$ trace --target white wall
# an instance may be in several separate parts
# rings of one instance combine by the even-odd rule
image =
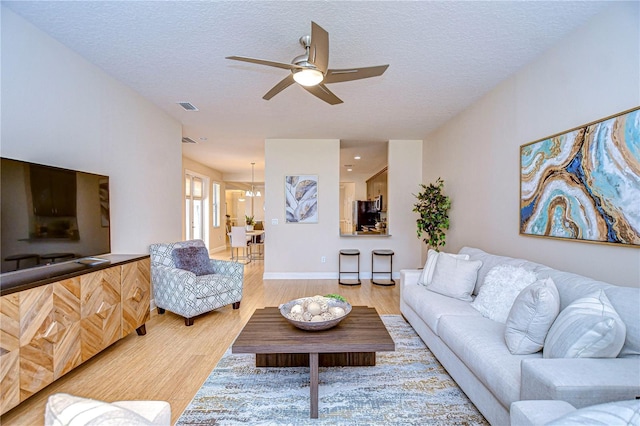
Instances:
[[[424,182],[431,182],[441,175],[445,182],[445,192],[452,197],[451,227],[447,235],[446,251],[456,251],[465,245],[478,247],[493,253],[525,258],[564,270],[625,286],[640,286],[640,250],[633,248],[519,236],[519,149],[520,145],[585,124],[640,105],[640,2],[615,3],[615,4],[492,91],[457,117],[427,137],[424,144]]]
[[[392,237],[340,237],[339,226],[339,161],[340,140],[306,140],[270,139],[265,141],[265,159],[266,163],[265,190],[269,195],[265,200],[265,279],[325,278],[334,280],[338,275],[338,251],[343,248],[358,248],[361,253],[360,266],[363,278],[370,277],[372,248],[394,249],[394,275],[398,278],[400,269],[420,267],[420,243],[415,234],[415,215],[412,211],[413,197],[421,177],[422,141],[389,141],[389,229]],[[285,224],[285,211],[284,184],[285,175],[312,174],[318,175],[319,220],[317,224]],[[326,263],[321,263],[321,256],[326,256]],[[278,225],[271,224],[273,219],[278,219]]]
[[[148,245],[153,242],[179,240],[181,235],[181,125],[157,107],[7,9],[2,6],[2,76],[1,156],[110,176],[111,222],[112,253],[148,253]]]

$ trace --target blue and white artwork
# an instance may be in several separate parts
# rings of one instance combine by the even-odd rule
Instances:
[[[521,184],[520,209],[520,234],[640,246],[640,109],[636,109],[571,131],[522,146],[520,152],[520,180]]]
[[[291,175],[285,177],[285,215],[286,223],[318,223],[318,175]]]

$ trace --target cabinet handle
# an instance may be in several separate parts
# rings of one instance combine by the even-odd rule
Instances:
[[[102,302],[96,313],[100,318],[105,319],[108,317],[109,311],[111,307],[112,306],[106,303],[107,302]]]
[[[54,321],[49,325],[44,333],[43,332],[42,338],[50,343],[54,344],[58,342],[60,338],[64,333],[65,327],[58,322]]]
[[[144,294],[142,289],[140,287],[136,287],[131,297],[129,298],[136,302],[140,302],[142,300],[143,294]]]

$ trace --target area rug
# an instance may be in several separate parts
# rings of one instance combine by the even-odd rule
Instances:
[[[255,368],[255,356],[251,354],[233,354],[227,351],[177,422],[176,425],[225,425],[248,424],[271,425],[420,425],[429,424],[488,425],[486,421],[428,349],[409,324],[400,315],[382,315],[382,319],[396,345],[396,352],[377,352],[376,367],[319,367],[319,419],[309,419],[309,367],[275,368]]]

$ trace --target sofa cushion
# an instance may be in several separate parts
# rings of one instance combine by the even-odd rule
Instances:
[[[49,426],[84,425],[98,426],[103,425],[110,425],[148,426],[154,424],[135,412],[119,406],[105,402],[84,398],[62,393],[58,393],[50,396],[47,403],[45,411],[45,425]]]
[[[485,281],[472,305],[476,309],[484,316],[495,321],[505,324],[506,322],[509,312],[518,294],[526,287],[536,281],[536,274],[521,267],[504,264],[492,268],[485,277]]]
[[[618,355],[625,341],[626,329],[625,325],[609,301],[603,289],[588,296],[575,301],[560,313],[551,327],[545,340],[543,352],[543,358],[613,358]]]
[[[559,312],[560,301],[557,289],[551,278],[537,281],[525,288],[517,297],[510,311],[506,322],[505,335],[505,341],[510,352],[514,354],[528,354],[540,351],[543,347],[546,336]]]
[[[533,400],[550,399],[567,401],[577,408],[613,401],[632,399],[640,395],[640,363],[637,359],[607,358],[565,358],[549,359],[538,358],[523,360],[521,366],[521,400]]]
[[[507,409],[511,403],[520,399],[521,373],[520,364],[523,359],[540,358],[542,354],[515,355],[511,354],[504,343],[504,324],[493,321],[483,317],[463,316],[445,316],[440,319],[438,328],[440,336],[444,342]]]
[[[575,425],[636,425],[640,424],[640,400],[629,400],[625,401],[618,401],[586,407],[569,413],[547,424],[548,426]]]
[[[469,303],[450,297],[426,290],[423,286],[412,285],[403,287],[402,297],[406,304],[414,310],[427,325],[431,329],[434,334],[438,335],[438,325],[441,318],[446,315],[466,315],[481,318],[481,314],[471,307]]]
[[[212,274],[215,272],[211,264],[208,252],[205,247],[184,247],[180,248],[175,248],[172,253],[174,259],[175,267],[179,269],[187,270],[194,273],[197,276]]]
[[[465,301],[473,301],[471,294],[474,288],[478,270],[482,264],[480,261],[474,261],[466,260],[444,255],[446,256],[439,256],[435,268],[432,281],[427,285],[427,289],[434,292]]]
[[[605,288],[605,292],[611,304],[624,323],[627,330],[623,347],[618,357],[627,358],[640,358],[640,309],[637,307],[640,306],[640,288],[623,287],[610,285]]]
[[[467,260],[469,259],[469,256],[464,254],[462,255],[442,252],[438,252],[432,249],[429,249],[427,259],[421,274],[418,280],[418,284],[426,286],[430,284],[433,278],[433,274],[435,270],[436,264],[439,257],[444,255],[462,259]]]
[[[551,421],[556,419],[568,413],[576,411],[574,406],[565,401],[547,400],[525,400],[514,402],[510,408],[510,423],[514,426],[535,426],[544,425]]]

